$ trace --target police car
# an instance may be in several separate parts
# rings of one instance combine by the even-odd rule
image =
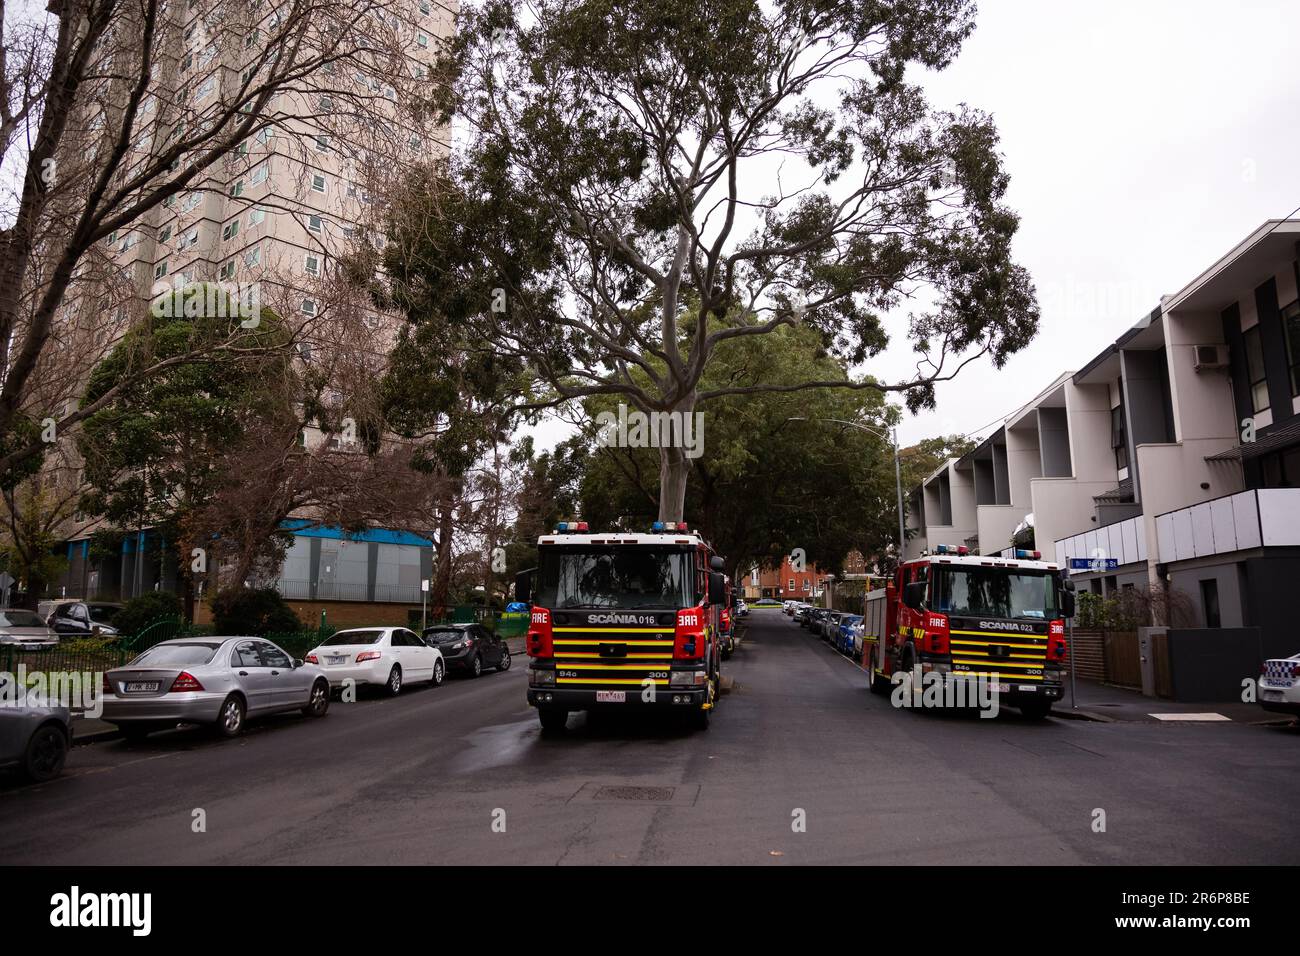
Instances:
[[[1259,683],[1259,701],[1265,710],[1296,714],[1300,714],[1300,653],[1289,658],[1279,659],[1270,659],[1264,662]]]

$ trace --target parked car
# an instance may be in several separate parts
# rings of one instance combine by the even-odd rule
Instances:
[[[32,693],[9,684],[14,680],[12,675],[0,674],[0,747],[0,769],[16,769],[31,782],[44,782],[55,778],[61,773],[71,744],[70,713],[67,707],[54,705]]]
[[[860,626],[863,619],[860,615],[846,614],[840,618],[834,642],[837,650],[851,657],[855,655],[855,645],[856,629]]]
[[[108,602],[87,602],[79,600],[62,600],[42,603],[37,611],[45,620],[48,627],[61,636],[86,636],[115,637],[119,634],[113,622],[124,605]]]
[[[309,663],[319,665],[327,676],[331,687],[338,688],[350,679],[357,686],[367,685],[383,687],[389,696],[397,696],[406,683],[428,682],[435,686],[442,684],[446,671],[446,663],[441,649],[427,643],[408,628],[386,626],[339,631],[309,652],[305,659]]]
[[[798,602],[793,600],[786,600],[783,604],[783,612],[788,616],[793,616],[794,609]]]
[[[494,667],[499,671],[509,670],[512,662],[507,642],[479,623],[436,625],[425,629],[422,636],[425,643],[439,651],[448,670],[464,672],[471,677],[479,677],[486,667]]]
[[[838,632],[839,622],[844,613],[839,611],[830,610],[825,612],[821,622],[820,635],[826,642],[833,644]]]
[[[766,608],[781,607],[781,602],[773,598],[762,598],[755,602],[754,607]]]
[[[329,683],[322,668],[292,658],[278,646],[262,638],[217,636],[164,641],[148,649],[125,666],[108,671],[103,678],[103,719],[114,724],[128,739],[141,738],[154,731],[185,723],[208,725],[227,738],[240,735],[248,718],[299,709],[307,717],[324,718],[329,708]]]
[[[1300,714],[1300,653],[1288,658],[1265,660],[1261,673],[1259,701],[1264,709],[1273,712]]]
[[[741,599],[736,602],[737,615],[741,617],[746,617],[749,613],[749,606],[745,600]]]
[[[810,605],[801,602],[795,609],[792,615],[792,620],[796,623],[802,624],[811,609]]]
[[[36,613],[26,609],[6,608],[0,610],[0,645],[28,651],[49,649],[58,645],[59,639],[58,635],[48,627],[43,619]]]
[[[801,620],[801,626],[810,630],[816,632],[820,615],[823,613],[823,609],[816,607],[809,607]]]

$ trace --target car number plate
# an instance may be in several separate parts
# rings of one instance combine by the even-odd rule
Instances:
[[[1270,701],[1282,701],[1284,698],[1283,692],[1279,690],[1268,690],[1266,688],[1263,692],[1263,699]]]
[[[599,703],[624,703],[626,700],[626,691],[602,691],[598,690],[596,693],[596,701]]]
[[[125,689],[127,693],[136,692],[157,692],[160,688],[160,682],[150,682],[138,681],[136,682],[126,682]]]
[[[346,660],[346,656],[331,656],[326,658],[327,663],[331,665],[343,664]]]

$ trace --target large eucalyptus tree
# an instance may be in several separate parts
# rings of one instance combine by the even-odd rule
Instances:
[[[982,355],[999,364],[1033,337],[1039,317],[1032,284],[1010,253],[1019,218],[1003,203],[1008,183],[991,118],[973,109],[935,110],[917,82],[923,72],[946,68],[974,26],[970,0],[490,0],[464,10],[433,106],[458,124],[462,145],[413,181],[386,257],[395,297],[431,349],[450,338],[530,371],[546,389],[520,397],[514,408],[528,410],[597,395],[617,395],[640,411],[689,414],[718,397],[764,391],[853,388],[902,393],[912,408],[934,404],[934,385]],[[916,352],[915,370],[906,376],[702,385],[705,370],[720,343],[801,323],[818,331],[827,350],[857,367],[886,348],[891,331],[908,337]],[[681,446],[660,448],[659,517],[681,520],[690,462]]]

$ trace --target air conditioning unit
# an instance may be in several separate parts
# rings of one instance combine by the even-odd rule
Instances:
[[[1229,364],[1228,349],[1226,345],[1199,345],[1194,347],[1195,352],[1194,367],[1196,371],[1228,368]]]

